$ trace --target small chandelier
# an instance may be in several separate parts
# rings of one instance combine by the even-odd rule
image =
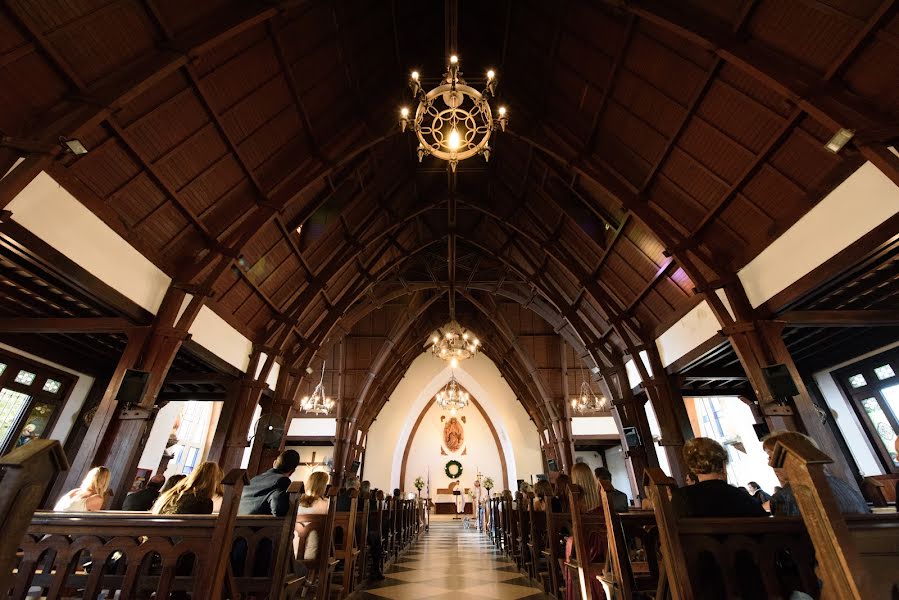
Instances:
[[[471,396],[459,386],[452,374],[450,380],[435,396],[435,402],[443,409],[449,411],[451,415],[454,415],[460,410],[464,409],[468,404]]]
[[[602,394],[598,397],[594,394],[586,376],[583,376],[579,394],[571,399],[571,408],[579,414],[608,410],[608,401]]]
[[[432,334],[430,351],[434,356],[450,362],[451,368],[457,368],[461,361],[476,355],[480,349],[481,343],[478,338],[460,326],[458,322],[452,321]]]
[[[323,384],[325,366],[323,362],[320,382],[315,387],[311,395],[303,397],[300,402],[302,410],[307,413],[311,414],[328,415],[334,407],[335,401],[326,395]]]
[[[452,55],[440,84],[426,93],[421,86],[417,70],[411,73],[410,84],[417,106],[413,116],[407,106],[400,109],[400,125],[403,132],[411,126],[419,142],[417,150],[419,162],[428,154],[449,162],[451,168],[454,172],[458,162],[479,154],[489,161],[491,149],[489,143],[492,132],[498,129],[505,131],[508,120],[507,109],[503,106],[499,106],[497,117],[494,116],[487,97],[494,97],[497,79],[493,69],[486,71],[486,85],[482,93],[468,85],[460,74],[458,56]]]

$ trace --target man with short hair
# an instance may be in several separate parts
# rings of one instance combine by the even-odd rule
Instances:
[[[125,498],[122,508],[123,511],[149,511],[152,507],[159,495],[161,489],[165,482],[165,475],[157,474],[150,478],[147,483],[145,488],[136,492],[130,494]]]
[[[627,495],[613,487],[613,488],[609,495],[612,506],[619,513],[628,511],[629,507],[629,501]],[[598,481],[601,480],[607,481],[611,483],[612,479],[612,474],[606,467],[598,467],[594,469],[594,473]]]
[[[299,454],[294,450],[286,450],[277,457],[273,464],[273,468],[252,478],[243,489],[239,507],[239,514],[272,515],[282,517],[286,515],[289,507],[289,501],[287,490],[291,482],[290,477],[299,465],[300,461]]]

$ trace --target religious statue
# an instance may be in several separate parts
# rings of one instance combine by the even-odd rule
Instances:
[[[443,439],[443,444],[447,450],[454,453],[460,451],[464,444],[464,432],[462,424],[456,417],[452,417],[444,424]]]

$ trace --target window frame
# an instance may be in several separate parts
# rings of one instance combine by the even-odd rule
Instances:
[[[899,415],[893,412],[882,393],[883,389],[899,385],[899,346],[868,358],[860,360],[832,372],[832,376],[855,411],[886,473],[899,475],[899,466],[894,462],[878,432],[863,406],[862,401],[871,398],[875,399],[892,427],[895,435],[899,437]],[[874,369],[888,363],[894,372],[894,376],[881,380],[876,376]],[[866,385],[855,388],[850,384],[849,379],[856,374],[862,374],[866,381]]]
[[[54,409],[40,438],[47,439],[55,426],[63,407],[67,401],[79,377],[0,348],[0,361],[8,366],[0,376],[0,389],[4,388],[30,396],[28,402],[11,428],[8,440],[0,440],[0,456],[15,448],[15,442],[25,426],[28,419],[37,404],[53,405]],[[34,373],[36,376],[30,385],[15,382],[15,376],[22,370]],[[61,383],[59,391],[53,392],[44,391],[43,387],[49,378]]]

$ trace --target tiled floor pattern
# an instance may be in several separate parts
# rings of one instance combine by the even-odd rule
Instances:
[[[430,529],[385,572],[386,579],[354,595],[352,600],[412,600],[419,599],[440,600],[479,599],[502,600],[546,600],[550,598],[532,585],[528,578],[520,574],[513,563],[493,547],[486,535],[471,529],[464,529],[459,521],[431,521]]]

